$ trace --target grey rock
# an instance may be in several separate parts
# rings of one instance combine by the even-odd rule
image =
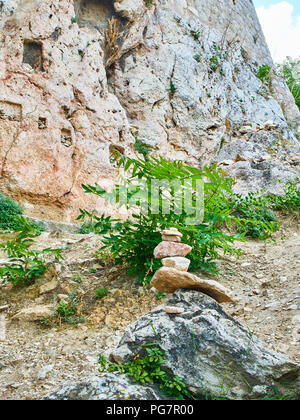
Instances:
[[[172,373],[182,378],[192,393],[197,397],[212,395],[232,399],[245,399],[258,398],[272,394],[274,385],[280,391],[290,393],[290,387],[296,390],[299,385],[300,367],[285,356],[270,350],[235,319],[225,313],[221,306],[209,297],[197,291],[185,290],[178,290],[166,304],[174,307],[178,305],[186,310],[175,317],[166,313],[163,305],[155,309],[128,327],[118,347],[111,356],[114,360],[124,362],[132,359],[136,353],[143,352],[141,345],[152,343],[156,342],[159,347],[165,351],[165,367]]]
[[[143,386],[131,383],[129,379],[123,375],[107,373],[93,377],[86,382],[63,385],[59,390],[44,397],[43,400],[159,400],[166,399],[156,387],[148,386]]]

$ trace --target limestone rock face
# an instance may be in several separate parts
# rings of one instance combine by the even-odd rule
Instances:
[[[163,267],[155,273],[151,281],[151,286],[155,287],[159,291],[167,293],[172,293],[179,289],[196,289],[210,296],[220,303],[233,301],[230,291],[219,283],[213,280],[205,280],[201,279],[195,275],[172,268],[168,267]]]
[[[99,183],[103,188],[110,188],[115,182],[117,171],[110,159],[111,150],[117,149],[129,154],[133,153],[134,133],[144,142],[153,147],[154,152],[198,166],[215,162],[232,161],[225,169],[238,178],[237,189],[243,191],[265,187],[268,191],[277,192],[281,185],[276,180],[286,181],[299,177],[299,164],[290,158],[300,155],[299,143],[289,126],[299,127],[299,112],[285,84],[274,76],[273,92],[266,91],[256,74],[260,64],[273,64],[251,1],[245,0],[234,2],[223,0],[155,0],[148,8],[144,0],[121,0],[98,2],[91,0],[8,0],[0,4],[0,190],[24,202],[28,215],[70,221],[76,219],[79,207],[116,212],[113,208],[107,208],[103,201],[83,192],[81,184]],[[112,17],[116,20],[118,44],[108,48],[105,39],[105,32]],[[246,156],[246,161],[237,161],[237,155]],[[242,134],[240,127],[252,127]],[[266,155],[270,156],[269,160],[259,160]],[[171,81],[175,90],[170,90]]]
[[[166,313],[164,304],[144,316],[128,327],[119,345],[112,355],[115,360],[123,362],[133,359],[137,353],[143,353],[143,346],[155,342],[165,353],[165,366],[169,372],[182,378],[195,397],[212,396],[233,399],[252,399],[273,395],[274,386],[284,395],[296,392],[299,386],[300,367],[283,355],[270,350],[237,321],[225,313],[219,304],[210,298],[197,291],[180,290],[175,293],[166,305],[183,308],[185,312],[175,315]]]

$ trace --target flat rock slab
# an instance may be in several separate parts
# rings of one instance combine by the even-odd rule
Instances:
[[[254,336],[251,332],[232,317],[227,314],[220,305],[208,296],[193,290],[178,290],[165,305],[173,307],[183,308],[184,312],[175,316],[167,313],[163,304],[139,319],[127,328],[119,345],[111,356],[116,361],[125,362],[133,359],[138,352],[142,357],[145,353],[145,346],[155,345],[165,352],[164,361],[165,368],[172,374],[181,377],[195,398],[200,398],[255,399],[261,399],[265,397],[274,395],[275,386],[281,395],[289,395],[297,392],[300,385],[300,367],[286,356],[268,349],[267,345]]]
[[[190,273],[178,270],[174,268],[167,267],[163,267],[157,271],[153,277],[151,282],[151,286],[155,287],[159,291],[167,293],[172,293],[179,289],[196,289],[208,295],[213,298],[220,303],[233,302],[233,299],[229,290],[218,282],[211,280],[203,280],[196,276]]]
[[[178,256],[180,257],[184,257],[192,251],[192,247],[188,245],[178,242],[167,241],[163,241],[155,248],[154,253],[154,257],[157,259],[162,259],[168,257],[174,257]]]
[[[16,320],[30,322],[34,321],[43,320],[46,318],[49,318],[52,314],[52,306],[50,305],[42,306],[44,305],[36,305],[26,308],[25,308],[20,311],[15,315],[12,318],[12,320]]]

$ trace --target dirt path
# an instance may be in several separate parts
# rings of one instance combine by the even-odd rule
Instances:
[[[99,237],[92,235],[70,235],[56,237],[45,232],[38,240],[37,246],[64,246],[65,262],[54,270],[53,276],[58,278],[56,289],[40,295],[38,285],[25,290],[12,291],[8,286],[0,286],[0,307],[9,305],[0,312],[0,399],[39,399],[48,393],[55,390],[63,383],[81,381],[97,372],[97,354],[101,352],[108,354],[118,342],[126,326],[162,302],[157,301],[154,291],[143,288],[110,263],[99,262],[94,254],[99,246]],[[236,295],[237,303],[224,305],[225,309],[256,335],[274,349],[287,354],[300,364],[300,223],[289,218],[284,221],[282,229],[276,236],[277,241],[266,243],[253,241],[241,244],[244,254],[238,261],[231,257],[220,260],[221,273],[218,280],[232,289]],[[77,326],[61,326],[45,327],[33,322],[12,321],[11,318],[22,308],[38,304],[44,305],[53,303],[53,294],[70,292],[74,287],[78,287],[82,304],[81,310],[86,322]],[[94,292],[99,287],[109,287],[108,296],[98,302],[94,298]]]

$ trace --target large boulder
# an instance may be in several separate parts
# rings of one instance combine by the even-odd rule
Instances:
[[[275,387],[281,392],[285,394],[298,389],[299,383],[300,367],[283,355],[270,350],[246,328],[233,318],[225,313],[221,306],[209,297],[197,291],[191,290],[178,290],[166,304],[170,306],[184,308],[184,312],[176,315],[167,314],[163,305],[158,307],[128,327],[118,347],[111,356],[113,360],[123,362],[133,359],[136,354],[144,351],[142,345],[154,343],[165,351],[165,367],[169,372],[182,378],[195,397],[225,397],[231,399],[254,399],[272,395]]]
[[[155,387],[147,386],[141,386],[138,384],[131,383],[130,380],[123,375],[107,373],[100,376],[92,378],[85,382],[69,384],[63,385],[59,390],[44,397],[43,400],[160,400],[165,398]]]

